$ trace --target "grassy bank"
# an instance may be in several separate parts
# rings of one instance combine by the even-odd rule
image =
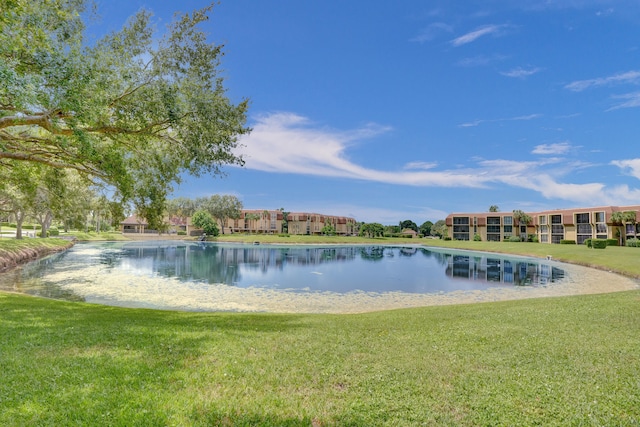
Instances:
[[[638,425],[640,421],[640,291],[622,293],[456,306],[445,306],[354,315],[203,314],[124,309],[45,300],[0,293],[0,425],[186,425],[281,426],[446,425]]]
[[[542,425],[627,426],[640,425],[640,291],[607,294],[423,308],[350,315],[189,313],[120,308],[54,301],[0,292],[0,425],[195,425],[264,426],[461,425]],[[406,242],[564,259],[637,275],[638,248],[589,249],[585,246],[415,240]],[[15,244],[47,244],[58,239],[28,239]],[[398,244],[397,239],[376,239],[357,243]],[[312,243],[344,243],[338,238],[327,238]],[[0,251],[12,241],[0,239]],[[291,242],[282,238],[263,243]]]
[[[53,252],[64,250],[72,245],[70,242],[62,239],[54,239],[50,238],[46,239],[27,239],[17,240],[13,238],[4,238],[0,240],[0,272],[24,262],[41,257]]]

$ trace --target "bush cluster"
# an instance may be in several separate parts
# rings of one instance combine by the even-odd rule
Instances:
[[[595,249],[605,249],[608,245],[608,241],[605,239],[590,239],[591,241],[591,247]]]
[[[631,239],[627,239],[626,244],[627,247],[640,247],[640,239],[634,238],[629,238]]]
[[[564,240],[560,240],[560,244],[574,244],[575,246],[576,242],[575,240],[563,239]]]

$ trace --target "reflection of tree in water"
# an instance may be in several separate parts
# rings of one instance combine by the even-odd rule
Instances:
[[[312,265],[325,263],[342,262],[355,259],[357,252],[360,248],[352,247],[311,248],[307,247],[274,247],[242,246],[232,247],[216,245],[204,243],[161,247],[143,246],[127,249],[127,256],[137,259],[144,263],[144,259],[151,260],[154,271],[164,276],[180,278],[184,280],[192,280],[205,281],[209,283],[219,283],[232,284],[240,281],[242,269],[246,269],[265,272],[274,269],[282,270],[287,265]]]
[[[360,255],[363,260],[376,261],[380,261],[384,257],[384,253],[386,248],[381,246],[372,246],[370,247],[362,247],[360,250]]]

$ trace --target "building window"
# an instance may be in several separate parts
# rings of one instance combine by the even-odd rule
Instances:
[[[511,216],[505,216],[504,219],[504,225],[513,225],[513,217]]]
[[[590,217],[589,213],[579,213],[575,215],[575,221],[577,228],[577,237],[576,244],[582,244],[588,239],[592,238],[592,227],[590,223]]]
[[[562,224],[562,215],[551,215],[551,243],[555,244],[559,244],[564,238],[564,228]]]
[[[595,224],[596,238],[601,239],[608,239],[608,233],[606,221],[605,212],[595,212],[594,214],[595,220]]]
[[[538,223],[541,225],[547,225],[547,217],[545,216],[539,216],[538,219]]]
[[[456,225],[469,225],[469,217],[454,217],[453,220],[453,224]]]
[[[499,225],[501,224],[500,217],[487,217],[487,225]]]

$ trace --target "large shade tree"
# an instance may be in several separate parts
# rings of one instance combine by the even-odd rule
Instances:
[[[120,30],[89,44],[83,39],[88,0],[0,0],[0,168],[14,167],[17,162],[27,162],[59,169],[72,169],[97,182],[107,183],[118,198],[132,202],[153,228],[160,223],[166,195],[184,172],[199,176],[205,173],[221,174],[224,164],[242,165],[244,160],[233,152],[239,136],[250,131],[245,125],[248,102],[244,100],[236,104],[229,100],[218,69],[222,46],[209,43],[199,27],[213,7],[178,16],[162,37],[155,37],[150,12],[140,11]]]

